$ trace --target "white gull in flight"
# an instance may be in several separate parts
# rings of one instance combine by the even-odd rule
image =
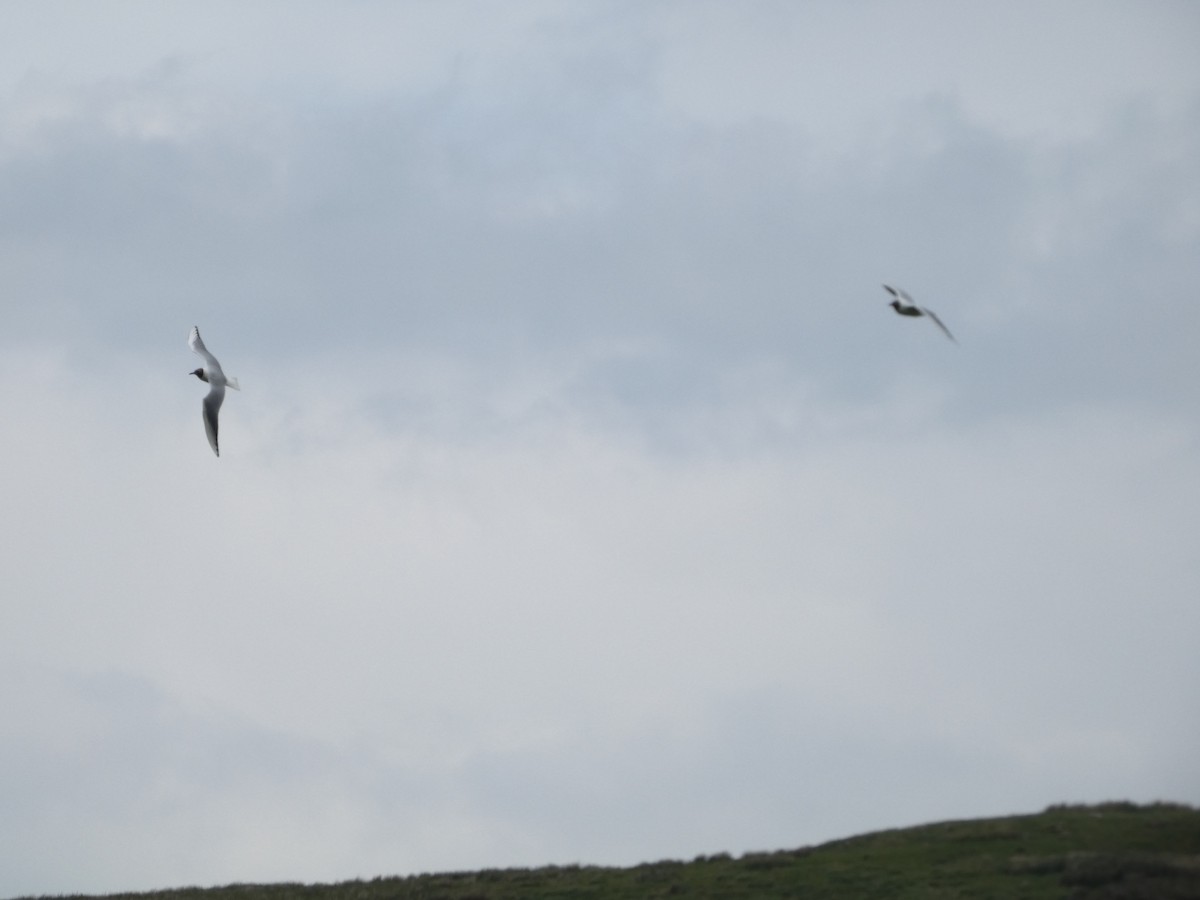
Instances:
[[[957,342],[949,330],[935,313],[930,309],[917,306],[909,295],[903,290],[884,284],[883,288],[894,297],[890,305],[898,314],[913,317],[927,316],[941,329],[950,340]]]
[[[202,410],[206,433],[210,444],[215,454],[219,457],[218,440],[218,413],[224,399],[226,386],[240,391],[237,379],[227,377],[216,359],[206,348],[200,336],[198,327],[192,326],[188,340],[189,347],[204,360],[204,366],[189,373],[210,385],[210,389],[203,401]]]

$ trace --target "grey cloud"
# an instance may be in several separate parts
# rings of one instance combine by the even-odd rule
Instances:
[[[596,337],[658,341],[702,379],[700,360],[736,362],[766,353],[804,368],[836,393],[877,383],[908,349],[909,331],[896,328],[876,294],[880,279],[899,281],[966,331],[967,342],[1016,354],[1009,377],[972,383],[994,402],[1038,379],[1040,397],[1186,390],[1188,365],[1159,324],[1182,311],[1173,300],[1194,273],[1188,247],[1188,148],[1196,137],[1177,121],[1140,117],[1107,142],[1021,150],[962,118],[952,103],[916,109],[885,152],[869,146],[832,169],[809,160],[804,130],[741,125],[698,130],[668,116],[621,113],[607,130],[624,135],[597,169],[594,135],[569,136],[544,123],[486,119],[453,99],[436,107],[369,106],[338,113],[271,112],[260,142],[240,132],[255,119],[249,110],[180,141],[110,132],[99,114],[76,129],[63,127],[4,165],[10,222],[23,222],[8,244],[26,316],[46,328],[86,298],[104,312],[100,333],[143,332],[167,302],[214,310],[260,347],[298,350],[309,328],[336,315],[338,340],[350,346],[388,341],[458,350],[516,352],[529,345],[573,348]],[[547,132],[558,136],[549,167],[534,154],[525,174],[481,162],[498,147]],[[1155,373],[1123,365],[1127,341],[1166,343]],[[1152,172],[1125,164],[1120,156],[1161,138],[1166,146]],[[61,253],[76,260],[68,275],[43,265]],[[1072,348],[1073,370],[1055,371],[1063,344]],[[1166,242],[1138,237],[1171,232]],[[1135,296],[1137,315],[1121,315]]]

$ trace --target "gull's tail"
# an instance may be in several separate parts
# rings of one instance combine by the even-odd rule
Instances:
[[[237,378],[230,378],[226,377],[226,385],[232,389],[240,391],[240,386]]]

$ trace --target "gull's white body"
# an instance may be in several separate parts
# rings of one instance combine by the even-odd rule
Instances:
[[[884,284],[884,288],[894,298],[890,305],[900,315],[915,317],[925,316],[931,319],[951,341],[958,343],[949,330],[935,313],[930,309],[918,306],[906,292],[900,289]]]
[[[203,367],[191,372],[210,385],[210,389],[203,401],[202,410],[206,433],[211,447],[219,458],[218,435],[218,413],[224,399],[226,386],[236,390],[240,390],[237,379],[227,377],[216,359],[206,348],[199,334],[198,327],[192,326],[188,340],[189,347],[205,361]]]

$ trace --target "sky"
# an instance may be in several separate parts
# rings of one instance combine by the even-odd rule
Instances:
[[[489,867],[612,864],[797,847],[867,831],[1116,799],[1200,803],[1200,297],[1200,6],[1189,2],[824,2],[624,0],[164,2],[38,0],[0,5],[0,380],[4,464],[0,471],[0,897],[282,881],[313,882]],[[205,441],[191,325],[243,389],[225,398],[219,459]],[[892,313],[882,283],[903,287],[955,332]]]

